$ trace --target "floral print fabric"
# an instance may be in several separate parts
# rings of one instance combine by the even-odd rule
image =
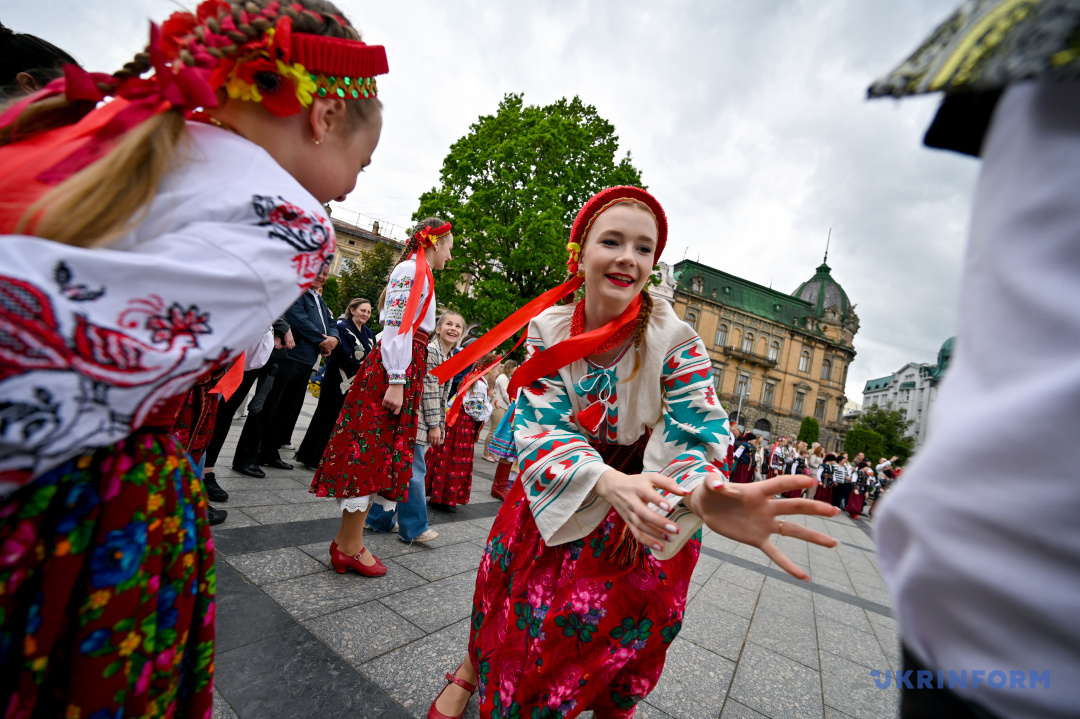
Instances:
[[[417,416],[423,389],[428,338],[424,332],[415,331],[412,345],[412,359],[405,373],[404,396],[400,413],[396,416],[381,406],[389,383],[382,359],[382,344],[378,345],[363,362],[346,397],[339,417],[309,491],[320,497],[331,497],[340,499],[359,498],[377,494],[390,501],[403,502],[408,498],[409,481],[412,475]]]
[[[82,455],[40,476],[0,504],[0,692],[7,704],[0,707],[5,719],[43,717],[94,719],[153,716],[210,718],[213,683],[215,580],[213,544],[206,518],[207,505],[200,481],[175,439],[165,433],[142,431],[108,449]]]
[[[479,430],[484,424],[468,416],[460,416],[454,426],[449,429],[445,440],[441,446],[428,448],[425,459],[427,470],[425,479],[427,495],[432,502],[452,506],[469,503],[473,475],[474,447]]]
[[[645,549],[629,567],[616,559],[625,524],[613,509],[587,537],[556,546],[547,546],[538,531],[521,482],[517,482],[495,520],[480,566],[473,606],[469,653],[479,678],[478,691],[481,717],[539,717],[559,719],[590,709],[611,717],[632,716],[637,703],[655,687],[663,669],[667,649],[680,630],[691,576],[700,551],[700,535],[696,533],[673,558],[660,562]],[[637,454],[635,466],[622,469],[628,473],[641,472],[641,454]]]

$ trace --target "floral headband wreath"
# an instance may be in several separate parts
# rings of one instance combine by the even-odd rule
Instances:
[[[622,203],[642,204],[653,214],[657,228],[657,240],[654,261],[658,261],[667,242],[668,226],[665,212],[659,202],[646,190],[631,186],[615,186],[596,193],[580,210],[572,226],[568,247],[568,267],[574,277],[534,299],[465,349],[441,364],[432,371],[442,384],[508,339],[536,316],[582,286],[584,280],[579,272],[581,251],[590,228],[595,219],[612,206]],[[574,361],[590,354],[626,325],[637,318],[641,303],[640,295],[628,307],[622,315],[601,328],[572,337],[532,356],[516,370],[509,389],[511,398],[516,396],[517,389]],[[528,333],[523,333],[511,352],[519,347]],[[458,394],[463,393],[464,380]]]
[[[29,104],[63,94],[67,100],[94,102],[88,115],[99,114],[87,124],[93,130],[72,152],[43,171],[38,179],[51,183],[59,182],[102,157],[120,136],[156,115],[174,108],[188,116],[199,109],[218,107],[216,91],[223,87],[232,98],[262,103],[271,114],[280,117],[292,115],[311,105],[315,97],[337,97],[346,100],[377,97],[376,76],[389,72],[384,48],[353,40],[293,31],[294,18],[308,16],[324,24],[329,20],[298,3],[286,4],[275,0],[262,7],[252,1],[236,7],[223,0],[204,0],[194,13],[176,12],[160,26],[152,23],[150,44],[118,74],[90,73],[75,65],[64,65],[64,76],[8,108],[0,117],[0,129],[13,125]],[[107,97],[123,98],[126,102],[98,104]],[[350,27],[345,19],[335,15],[332,20],[343,27]],[[150,69],[155,72],[148,79],[139,76]]]

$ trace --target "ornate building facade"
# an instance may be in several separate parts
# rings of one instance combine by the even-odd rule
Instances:
[[[712,360],[716,389],[727,411],[746,429],[770,438],[797,435],[803,417],[816,417],[820,425],[820,441],[829,452],[840,449],[851,423],[843,418],[847,398],[845,390],[848,368],[856,355],[852,342],[860,324],[846,293],[831,275],[829,266],[823,262],[813,276],[788,295],[693,261],[681,261],[668,271],[657,294],[670,296],[677,315],[697,330],[708,348]]]
[[[955,338],[948,338],[939,349],[937,364],[909,363],[892,375],[867,381],[863,391],[863,407],[882,406],[902,411],[906,419],[913,421],[905,434],[916,438],[916,447],[924,443],[930,428],[931,409],[936,399],[939,385],[945,374],[951,359]]]

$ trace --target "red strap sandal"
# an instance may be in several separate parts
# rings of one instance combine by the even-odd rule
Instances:
[[[446,689],[452,684],[456,685],[466,690],[470,696],[476,691],[476,685],[459,678],[448,672],[446,676],[447,683],[437,696],[430,706],[428,714],[428,719],[461,719],[465,711],[464,707],[460,714],[451,716],[442,713],[436,709],[436,704],[439,698]],[[468,700],[465,704],[467,708]],[[458,670],[462,667],[459,665]]]

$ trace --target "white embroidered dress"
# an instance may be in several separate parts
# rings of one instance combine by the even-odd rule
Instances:
[[[678,318],[667,302],[656,298],[642,347],[643,359],[638,375],[632,380],[635,352],[632,347],[612,367],[602,368],[580,359],[519,391],[515,424],[515,436],[525,493],[538,529],[548,547],[583,538],[593,531],[608,513],[612,506],[592,492],[599,478],[608,468],[590,442],[631,445],[651,431],[644,455],[644,472],[658,472],[674,478],[683,488],[694,489],[709,475],[720,477],[730,438],[725,411],[717,399],[711,379],[711,361],[703,343],[694,330]],[[569,337],[573,305],[550,308],[531,322],[527,342],[530,356]],[[673,508],[667,515],[681,530],[655,557],[670,559],[702,524],[676,496],[667,497]],[[605,415],[595,435],[591,435],[574,421],[577,414],[598,399],[605,402]]]
[[[146,214],[134,229],[109,246],[87,249],[22,235],[3,236],[3,264],[0,275],[0,401],[0,495],[86,451],[113,445],[144,424],[159,403],[186,392],[202,374],[257,342],[268,326],[307,288],[335,249],[334,231],[322,205],[260,147],[230,132],[198,123],[188,123],[190,142],[181,150],[182,164],[165,176]]]

